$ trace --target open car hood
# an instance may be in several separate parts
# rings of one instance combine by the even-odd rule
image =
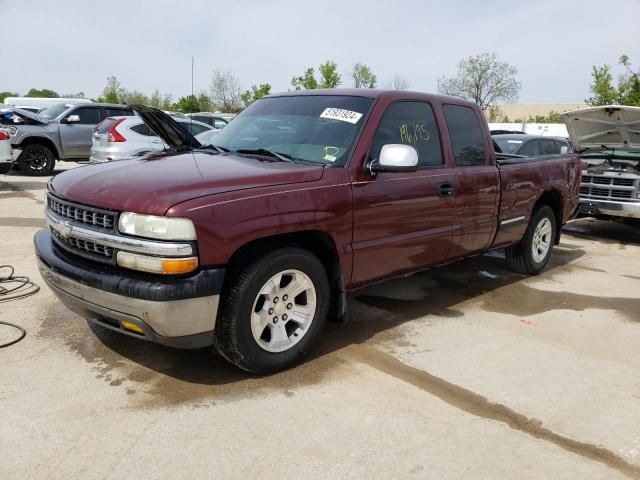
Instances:
[[[133,104],[128,106],[137,113],[144,123],[170,147],[175,150],[186,150],[203,147],[198,140],[168,115],[158,109],[143,105]]]
[[[562,113],[563,120],[567,127],[571,141],[578,152],[586,149],[640,151],[640,107],[610,105],[583,109]]]
[[[17,108],[13,107],[4,108],[3,109],[4,105],[0,105],[0,115],[12,114],[22,118],[30,120],[37,123],[43,124],[47,124],[50,120],[47,118],[34,113],[30,111]]]

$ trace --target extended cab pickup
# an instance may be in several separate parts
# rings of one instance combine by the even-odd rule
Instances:
[[[497,162],[489,131],[478,106],[460,99],[418,93],[361,89],[294,92],[269,96],[252,104],[215,137],[215,145],[202,146],[168,116],[150,107],[132,106],[152,130],[172,146],[171,151],[155,157],[73,169],[54,177],[48,187],[47,210],[48,228],[37,233],[34,240],[41,276],[66,306],[93,322],[125,334],[185,349],[214,344],[223,356],[245,370],[261,373],[277,371],[299,362],[318,336],[327,318],[346,318],[346,293],[387,278],[422,270],[495,249],[506,249],[507,264],[518,273],[537,274],[544,268],[566,222],[577,208],[580,177],[579,157],[572,154],[522,159],[504,156]]]

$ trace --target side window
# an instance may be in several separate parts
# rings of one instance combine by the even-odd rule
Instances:
[[[196,135],[202,133],[202,132],[210,130],[210,129],[202,125],[194,124],[189,124],[188,130],[189,130],[192,135]]]
[[[458,105],[444,105],[443,109],[452,145],[456,165],[462,166],[485,165],[487,157],[485,147],[483,130],[472,108]]]
[[[221,119],[216,118],[215,120],[214,118],[214,125],[213,123],[214,128],[219,129],[220,129],[224,128],[227,124],[227,122]]]
[[[432,108],[429,103],[412,101],[403,101],[393,103],[386,109],[374,137],[371,152],[371,158],[378,158],[383,144],[403,144],[413,146],[418,153],[419,165],[423,167],[443,165],[443,160],[438,130]]]
[[[557,146],[558,151],[562,154],[570,153],[572,152],[572,148],[571,147],[568,143],[561,141],[556,140],[555,142]]]
[[[545,155],[559,154],[560,150],[559,146],[556,141],[549,139],[545,139],[547,140],[542,140],[542,154]]]
[[[106,116],[133,116],[134,114],[132,110],[120,108],[107,108],[106,111]]]
[[[155,136],[155,135],[146,124],[142,123],[129,128],[131,129],[131,130],[139,134],[147,136]]]
[[[532,156],[537,156],[542,155],[542,145],[540,140],[534,139],[535,140],[530,140],[523,145],[517,152],[517,154],[529,157]]]
[[[100,120],[100,108],[92,108],[84,107],[76,109],[69,113],[69,115],[77,115],[80,117],[80,121],[75,123],[80,124],[97,125]]]

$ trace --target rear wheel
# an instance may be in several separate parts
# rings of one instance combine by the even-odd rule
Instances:
[[[49,175],[53,172],[55,164],[55,159],[51,150],[46,146],[35,144],[25,146],[17,160],[21,170],[27,175],[32,176],[44,176]]]
[[[215,330],[215,341],[217,349],[224,357],[237,366],[250,372],[264,374],[284,369],[299,363],[316,340],[326,320],[330,300],[328,279],[324,267],[316,257],[305,250],[297,248],[286,248],[271,253],[252,263],[245,265],[231,280],[232,286],[225,292]]]
[[[524,274],[535,275],[539,274],[544,268],[550,258],[556,234],[556,219],[553,209],[547,205],[542,205],[535,210],[532,216],[528,227],[523,238],[519,244],[506,250],[506,257],[509,268],[516,272]]]

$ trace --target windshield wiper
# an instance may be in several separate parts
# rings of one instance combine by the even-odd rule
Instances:
[[[220,154],[229,152],[229,149],[212,144],[207,144],[202,146],[203,149],[214,149]]]
[[[268,149],[260,148],[254,149],[239,149],[234,152],[244,154],[251,154],[269,156],[273,158],[276,158],[281,161],[289,163],[293,163],[293,157],[287,154],[283,153],[275,152]]]

